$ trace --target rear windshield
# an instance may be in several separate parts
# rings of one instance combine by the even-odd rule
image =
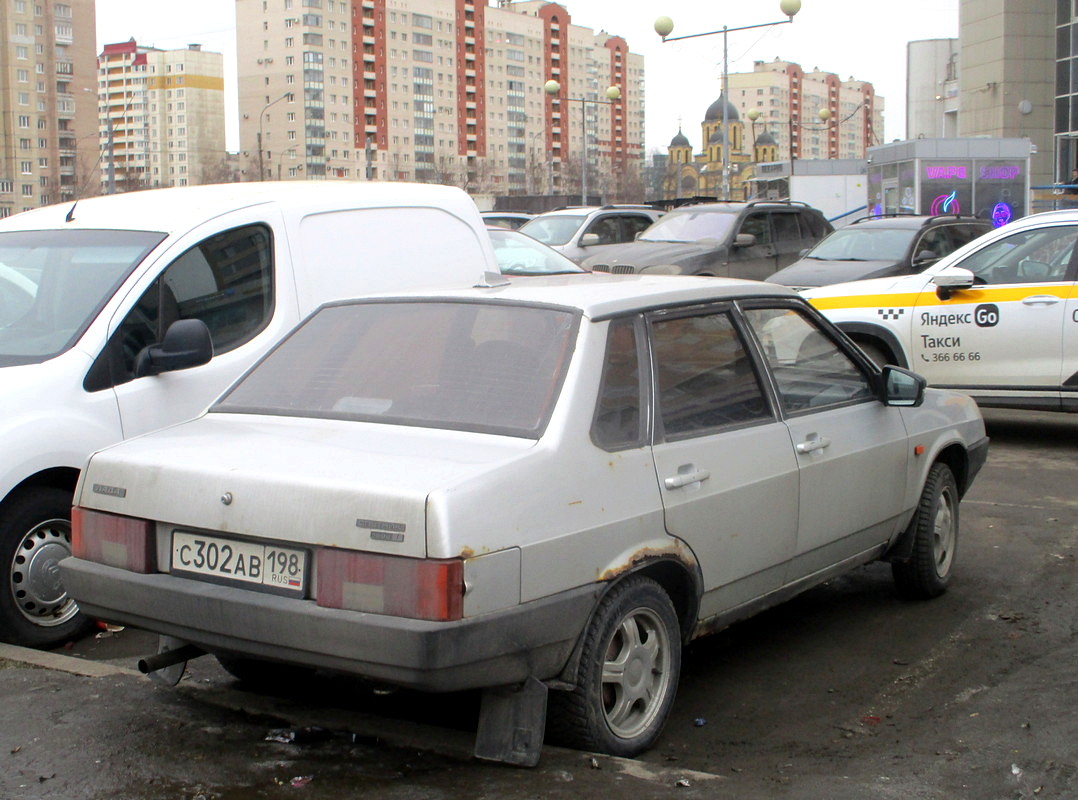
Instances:
[[[737,214],[719,211],[685,210],[675,210],[665,215],[654,223],[638,236],[638,240],[647,241],[662,241],[689,242],[707,239],[726,240],[737,219]]]
[[[543,433],[555,404],[573,348],[579,315],[565,309],[497,302],[399,301],[324,306],[258,365],[213,407],[212,411],[326,418],[464,430],[536,438]]]
[[[836,231],[821,242],[807,256],[814,259],[842,261],[865,261],[878,260],[897,261],[904,258],[913,238],[919,233],[919,229],[895,229],[851,226]]]
[[[66,351],[75,343],[119,287],[148,253],[164,239],[165,234],[152,231],[76,230],[12,231],[0,233],[0,367],[40,362]]]

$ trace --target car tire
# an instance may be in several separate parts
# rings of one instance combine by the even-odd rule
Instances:
[[[642,575],[627,579],[610,590],[600,602],[585,633],[574,689],[551,693],[548,738],[566,746],[624,757],[633,757],[651,747],[662,731],[676,695],[681,663],[681,639],[677,615],[668,594],[654,581]]]
[[[0,518],[0,562],[3,566],[4,587],[0,587],[0,640],[22,646],[40,648],[55,647],[82,636],[90,629],[94,621],[80,613],[77,604],[66,594],[59,577],[58,562],[71,554],[71,528],[70,515],[72,500],[70,492],[55,487],[38,487],[20,491],[9,499]]]
[[[253,688],[280,691],[292,690],[300,683],[307,681],[315,671],[311,668],[253,658],[218,653],[214,656],[226,671],[242,683]]]
[[[894,364],[895,362],[889,351],[882,346],[874,342],[858,341],[857,344],[861,349],[877,366],[881,368],[889,364]]]
[[[946,589],[951,578],[958,542],[959,520],[959,493],[953,474],[947,465],[937,462],[930,470],[915,514],[912,551],[908,561],[892,563],[892,574],[900,596],[909,599],[930,599],[941,595]]]

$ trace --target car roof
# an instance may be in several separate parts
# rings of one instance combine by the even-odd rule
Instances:
[[[145,230],[166,233],[185,230],[214,217],[243,208],[272,203],[284,210],[311,212],[373,207],[404,207],[431,204],[456,214],[478,214],[471,199],[459,188],[435,185],[393,182],[294,181],[290,182],[251,182],[156,189],[81,199],[22,212],[0,221],[0,230],[101,229]]]
[[[585,215],[601,211],[641,211],[657,213],[661,213],[659,209],[654,208],[650,206],[637,204],[618,204],[614,205],[594,206],[570,206],[551,210],[543,213],[537,216],[542,216]]]
[[[898,215],[871,217],[863,217],[850,223],[860,228],[866,227],[896,229],[918,229],[931,223],[946,224],[973,224],[991,226],[990,221],[970,216],[946,215],[912,215],[900,214]]]
[[[788,287],[755,281],[707,277],[656,275],[614,275],[598,273],[583,275],[544,276],[538,277],[487,276],[489,285],[479,285],[467,288],[439,290],[421,289],[400,293],[387,293],[353,302],[367,302],[373,299],[410,299],[489,300],[550,305],[578,310],[590,319],[600,319],[632,312],[671,306],[681,306],[752,297],[798,298],[798,294]]]

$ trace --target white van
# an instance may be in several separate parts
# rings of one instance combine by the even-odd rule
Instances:
[[[63,588],[56,563],[70,552],[70,504],[78,473],[90,453],[112,443],[195,416],[257,358],[314,309],[327,301],[424,285],[467,286],[498,266],[475,203],[462,191],[451,187],[397,183],[304,182],[221,185],[156,190],[88,199],[26,212],[0,222],[0,640],[27,646],[51,647],[82,633],[87,623]]]

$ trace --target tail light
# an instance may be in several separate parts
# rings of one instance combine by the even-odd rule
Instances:
[[[460,559],[434,560],[385,556],[352,551],[324,548],[316,553],[317,591],[317,605],[325,607],[436,621],[458,620],[462,617],[463,595],[463,563]]]
[[[72,511],[72,551],[74,556],[86,560],[143,574],[157,571],[151,521],[100,512],[76,506]]]

